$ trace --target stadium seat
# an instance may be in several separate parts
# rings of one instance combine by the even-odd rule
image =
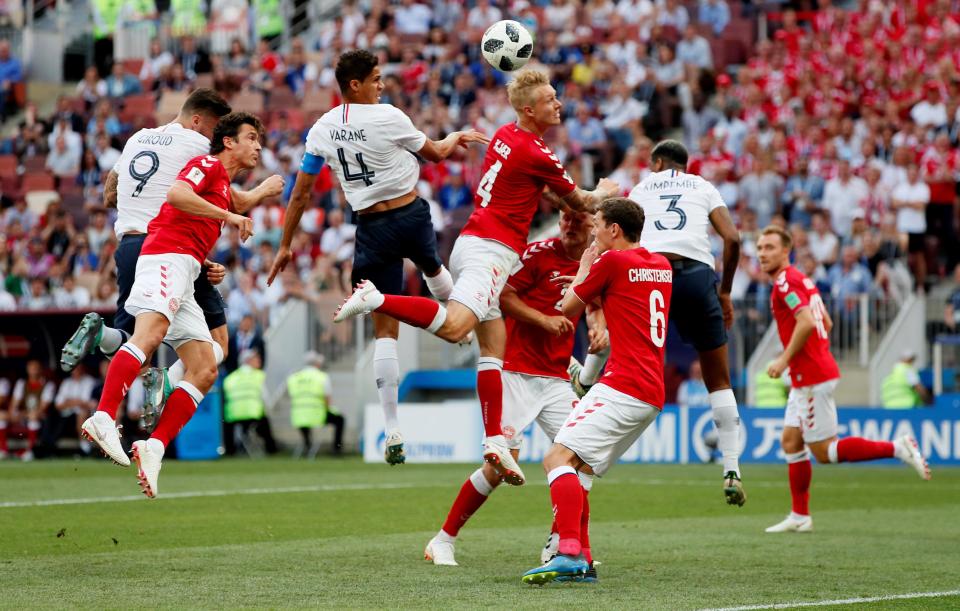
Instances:
[[[286,85],[272,89],[268,96],[269,104],[269,109],[273,111],[292,109],[298,107],[300,103],[292,91]]]
[[[10,154],[11,155],[0,155],[0,178],[7,177],[17,177],[18,158],[14,155]]]
[[[212,74],[208,73],[203,74],[199,74],[195,80],[194,84],[196,88],[213,88],[213,83],[214,83]]]
[[[189,94],[183,91],[167,91],[161,97],[156,108],[156,117],[159,122],[164,123],[171,121],[178,115],[182,105],[186,100]]]
[[[248,112],[254,114],[259,114],[263,112],[264,106],[263,94],[252,92],[240,92],[231,99],[230,103],[234,111]]]
[[[46,160],[44,156],[40,155],[37,155],[24,158],[23,163],[25,173],[40,173],[46,171]]]
[[[309,114],[315,112],[325,113],[331,108],[332,102],[332,95],[329,89],[322,88],[317,90],[307,92],[304,97],[300,106],[304,112]]]
[[[24,198],[27,204],[27,208],[36,214],[41,215],[45,214],[50,203],[54,201],[60,201],[60,197],[58,193],[52,190],[38,190],[27,192],[25,191]]]
[[[156,100],[151,92],[146,94],[139,94],[130,96],[124,99],[124,105],[121,114],[121,121],[125,123],[131,123],[134,117],[139,116],[152,116],[156,110]]]
[[[39,173],[27,172],[23,177],[21,187],[23,192],[28,193],[34,191],[55,191],[55,181],[53,175],[46,173]]]
[[[139,76],[141,70],[144,62],[144,58],[129,58],[121,61],[124,67],[124,72],[135,76]]]

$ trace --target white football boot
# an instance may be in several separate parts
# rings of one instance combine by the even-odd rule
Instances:
[[[383,295],[370,280],[363,280],[355,287],[354,291],[341,305],[334,314],[334,322],[338,323],[350,318],[369,313],[373,311],[383,303]]]
[[[455,559],[455,551],[453,542],[444,541],[440,540],[439,535],[431,539],[428,543],[424,551],[424,560],[431,561],[434,565],[453,566],[459,566]]]
[[[158,478],[165,449],[161,441],[152,438],[144,441],[140,440],[132,443],[132,454],[138,465],[138,482],[143,493],[149,498],[155,498],[158,493]]]
[[[403,438],[400,432],[395,430],[388,433],[385,442],[385,449],[384,454],[385,460],[388,464],[393,465],[404,464],[405,460],[404,443]]]
[[[484,444],[484,451],[483,455],[484,461],[490,464],[497,472],[506,483],[516,486],[522,486],[525,482],[525,478],[523,473],[516,461],[506,446],[502,436],[486,437]]]
[[[117,464],[125,467],[130,465],[130,460],[124,451],[120,441],[119,428],[106,412],[98,411],[82,423],[81,433],[87,440],[98,446],[103,453]]]
[[[910,435],[904,435],[894,441],[895,456],[915,470],[922,479],[927,480],[931,480],[931,472],[928,464],[921,453],[914,437]]]
[[[802,516],[792,512],[782,521],[775,525],[765,529],[765,533],[776,533],[789,532],[808,533],[813,531],[813,524],[811,516]]]

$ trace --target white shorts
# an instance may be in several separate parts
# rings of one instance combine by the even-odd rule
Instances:
[[[504,436],[510,449],[520,449],[523,437],[522,432],[535,420],[548,438],[552,441],[571,412],[578,400],[569,382],[558,378],[530,375],[507,371],[503,371],[501,377],[503,385],[503,407],[501,423]]]
[[[600,383],[596,383],[588,392],[570,414],[555,439],[555,443],[561,444],[576,453],[590,467],[597,476],[602,476],[635,442],[660,412],[656,407]]]
[[[784,427],[793,427],[801,429],[803,440],[807,443],[812,443],[832,438],[838,434],[838,422],[836,406],[833,395],[839,380],[832,380],[815,385],[790,388],[784,420]]]
[[[451,273],[454,280],[454,288],[449,298],[466,306],[475,314],[480,322],[495,320],[501,317],[499,306],[499,297],[509,277],[515,270],[519,263],[519,255],[508,247],[496,241],[469,235],[457,237],[449,260]]]
[[[165,254],[141,255],[137,262],[134,284],[123,307],[134,317],[145,312],[156,312],[164,315],[170,323],[165,340],[176,347],[187,341],[198,340],[214,343],[203,313],[194,297],[194,283],[201,271],[201,266],[195,258],[189,255],[169,253]]]

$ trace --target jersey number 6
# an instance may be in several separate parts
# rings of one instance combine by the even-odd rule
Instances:
[[[656,347],[662,348],[665,344],[666,336],[667,332],[666,317],[663,309],[665,304],[662,292],[658,290],[653,290],[650,294],[649,302],[650,310],[650,331],[651,339]]]
[[[669,200],[669,204],[666,210],[668,212],[675,212],[679,217],[679,221],[675,227],[667,227],[660,222],[659,220],[655,222],[655,225],[658,230],[682,230],[687,222],[687,217],[685,212],[677,205],[682,195],[661,195],[659,200]]]

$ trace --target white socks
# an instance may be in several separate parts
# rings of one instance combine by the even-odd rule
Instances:
[[[478,493],[484,496],[489,496],[494,489],[484,476],[482,468],[478,468],[475,472],[471,474],[470,479],[472,485]]]
[[[739,477],[740,473],[738,461],[740,450],[739,438],[740,428],[740,422],[735,395],[730,388],[709,393],[709,401],[712,408],[713,418],[718,432],[719,442],[719,448],[722,454],[723,472],[734,471]]]
[[[828,447],[828,456],[829,462],[835,464],[839,462],[838,455],[838,444],[839,440],[833,440]]]
[[[175,363],[168,368],[167,373],[167,377],[171,386],[176,387],[181,381],[186,373],[185,366],[182,361],[178,359]],[[224,361],[224,353],[222,348],[219,343],[214,342],[212,346],[218,367]]]
[[[426,328],[427,331],[434,334],[442,327],[446,320],[447,314],[445,307],[441,304],[438,304],[438,310],[433,320]]]
[[[101,338],[99,346],[100,351],[105,355],[113,355],[128,338],[128,337],[123,331],[103,325],[101,333]]]
[[[431,277],[424,275],[425,282],[432,295],[438,300],[443,301],[447,301],[451,295],[454,285],[452,276],[445,266],[441,266],[439,273],[435,276]]]
[[[606,361],[610,351],[603,351],[596,354],[587,354],[583,366],[580,371],[579,376],[579,381],[582,385],[587,386],[595,384]]]
[[[564,475],[569,474],[577,475],[577,471],[571,467],[567,465],[563,465],[555,468],[550,471],[547,475],[547,480],[548,486],[552,484],[556,479]],[[581,482],[582,485],[582,479]]]
[[[379,338],[375,341],[374,364],[374,372],[379,396],[385,419],[385,430],[389,432],[399,430],[398,406],[399,366],[397,347],[397,340],[392,338]]]

